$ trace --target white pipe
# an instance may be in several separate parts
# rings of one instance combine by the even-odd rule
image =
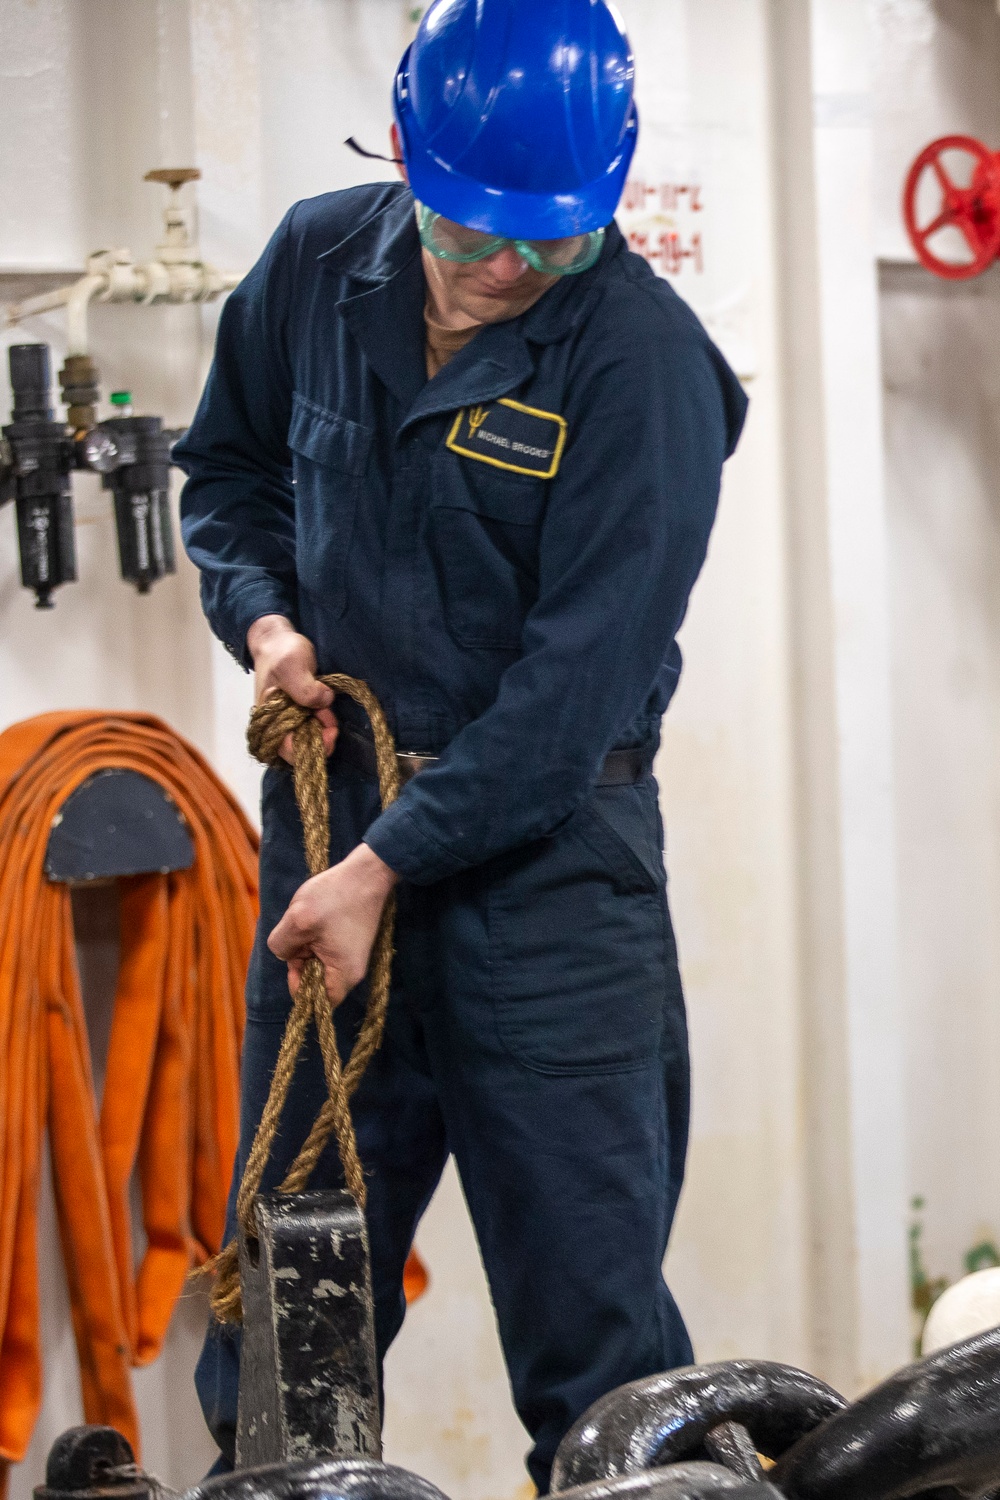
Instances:
[[[88,351],[88,339],[87,316],[90,302],[108,288],[108,275],[99,273],[86,275],[73,285],[66,300],[67,322],[67,355],[86,355]]]
[[[8,326],[12,326],[27,317],[53,310],[65,304],[72,287],[64,286],[50,292],[37,295],[9,305],[5,310],[5,319]]]
[[[195,261],[175,262],[151,261],[137,266],[126,258],[118,258],[104,270],[92,270],[72,284],[10,305],[5,310],[6,324],[13,325],[28,317],[65,305],[67,313],[67,354],[88,354],[88,311],[91,301],[148,305],[164,302],[182,304],[208,302],[235,288],[243,278],[240,273],[221,273],[205,263]],[[104,257],[94,256],[91,263],[100,264]]]

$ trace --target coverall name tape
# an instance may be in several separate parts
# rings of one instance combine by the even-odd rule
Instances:
[[[501,398],[495,402],[464,408],[458,413],[445,444],[451,451],[512,472],[548,479],[557,473],[567,435],[567,424],[562,416],[527,406],[509,398]]]

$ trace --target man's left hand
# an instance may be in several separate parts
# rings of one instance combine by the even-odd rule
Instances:
[[[399,877],[364,843],[339,863],[305,882],[297,891],[284,917],[269,935],[268,948],[288,965],[290,991],[296,994],[306,960],[314,955],[323,962],[327,993],[333,1009],[340,1004],[352,988],[364,978],[385,903]]]

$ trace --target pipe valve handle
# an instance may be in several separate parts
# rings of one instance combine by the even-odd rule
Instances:
[[[923,149],[910,168],[904,188],[903,209],[908,236],[920,263],[934,274],[948,280],[966,280],[981,274],[1000,255],[1000,156],[971,136],[955,135],[938,138]],[[960,253],[955,259],[948,239]]]
[[[202,176],[200,169],[192,167],[168,168],[153,169],[146,173],[143,180],[165,184],[175,191],[188,182],[199,180]]]

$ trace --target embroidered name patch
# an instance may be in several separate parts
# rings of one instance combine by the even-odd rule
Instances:
[[[459,411],[445,444],[453,452],[514,472],[549,479],[556,475],[567,435],[567,425],[563,416],[526,406],[506,397],[494,402],[466,408]]]

